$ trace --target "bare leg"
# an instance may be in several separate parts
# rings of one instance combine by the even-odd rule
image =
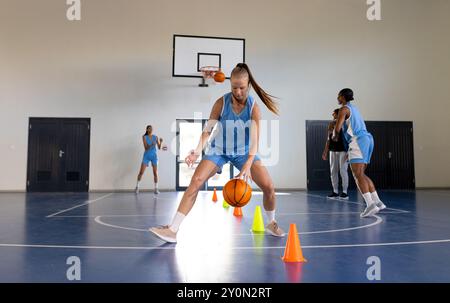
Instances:
[[[202,160],[199,165],[196,169],[192,178],[190,184],[184,194],[180,202],[177,212],[174,217],[171,225],[158,228],[154,227],[149,229],[151,232],[161,239],[167,242],[176,243],[177,241],[176,237],[179,227],[181,223],[192,208],[194,204],[199,191],[202,185],[211,177],[216,173],[218,168],[215,163],[209,160]]]
[[[154,181],[154,192],[155,194],[159,194],[160,193],[158,189],[158,168],[156,164],[155,166],[152,162],[152,166]]]
[[[257,161],[255,161],[251,167],[251,174],[254,182],[260,187],[263,192],[263,201],[264,209],[268,211],[274,211],[276,204],[275,192],[274,185],[270,176],[266,168],[262,164],[260,160]]]
[[[214,162],[207,160],[202,160],[196,169],[190,183],[181,200],[177,211],[185,215],[189,213],[192,208],[194,204],[199,191],[201,187],[208,179],[216,174],[218,167]]]
[[[365,164],[361,163],[351,163],[351,169],[357,185],[359,190],[361,194],[364,194],[369,192],[369,184],[367,176],[364,175]]]
[[[268,232],[274,236],[281,237],[285,235],[284,231],[279,227],[275,219],[275,215],[276,199],[274,185],[272,180],[266,168],[262,164],[260,160],[253,163],[251,167],[251,173],[253,180],[260,187],[263,192],[263,204],[270,223],[266,227]]]
[[[154,183],[158,183],[158,170],[157,165],[152,165],[154,179]]]
[[[142,163],[141,162],[140,170],[137,177],[137,181],[135,191],[137,193],[139,193],[140,182],[145,171],[146,167],[146,165]]]
[[[366,209],[361,213],[361,217],[369,217],[376,214],[380,209],[376,205],[376,201],[374,201],[370,192],[370,184],[371,180],[366,176],[364,172],[367,165],[362,163],[352,163],[351,165],[352,171],[359,189],[361,194],[363,197],[366,204]]]
[[[366,175],[365,174],[368,183],[369,185],[369,189],[371,196],[372,200],[375,202],[377,207],[381,210],[385,209],[386,207],[386,206],[380,199],[380,197],[379,197],[374,184],[372,180]],[[367,167],[367,163],[364,168],[364,172],[365,171]]]
[[[366,175],[365,175],[365,171],[367,168],[367,164],[365,164],[364,169],[363,171],[369,186],[369,190],[371,193],[376,191],[375,185],[374,184],[372,180]]]
[[[141,181],[142,175],[144,174],[146,167],[146,165],[142,163],[141,162],[140,170],[138,174],[137,179],[138,182]]]

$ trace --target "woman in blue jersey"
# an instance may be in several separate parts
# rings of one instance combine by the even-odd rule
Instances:
[[[350,102],[354,100],[352,90],[348,88],[343,88],[338,95],[338,102],[342,106],[339,112],[338,118],[334,129],[333,140],[337,142],[339,134],[342,128],[348,153],[348,157],[354,178],[367,206],[365,210],[361,213],[361,217],[368,217],[374,215],[386,207],[378,196],[373,181],[364,173],[370,161],[374,146],[374,141],[372,135],[367,131],[365,123],[358,109]]]
[[[278,115],[278,110],[274,101],[255,81],[246,63],[239,63],[232,71],[230,80],[231,84],[231,92],[218,99],[212,108],[209,120],[202,134],[197,148],[191,151],[185,160],[188,166],[192,166],[201,154],[204,148],[208,147],[206,154],[201,161],[195,171],[190,183],[181,200],[177,211],[170,226],[155,227],[148,229],[164,241],[173,243],[177,241],[176,237],[180,224],[193,207],[198,193],[201,187],[208,179],[221,171],[224,164],[230,162],[241,171],[236,177],[254,181],[263,190],[263,205],[268,218],[267,230],[271,235],[280,237],[284,236],[284,232],[278,225],[275,219],[275,192],[272,180],[257,154],[259,139],[259,123],[261,114],[259,106],[249,92],[250,88],[253,88],[266,107],[274,113]],[[212,140],[208,141],[215,126],[217,127]]]
[[[158,137],[152,133],[153,130],[151,125],[146,126],[146,133],[142,137],[144,148],[145,150],[139,173],[137,177],[137,182],[135,190],[136,193],[139,193],[140,185],[141,178],[145,171],[146,167],[148,167],[150,162],[151,162],[153,170],[154,182],[154,193],[159,195],[158,184],[158,172],[157,168],[158,162],[157,152],[156,148],[161,149],[161,144],[162,146],[163,139]]]

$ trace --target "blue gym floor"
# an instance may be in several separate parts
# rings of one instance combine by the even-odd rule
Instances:
[[[371,282],[366,278],[368,256],[378,256],[381,262],[381,282],[450,282],[450,190],[419,190],[415,191],[379,191],[380,196],[389,207],[373,218],[360,219],[359,215],[364,206],[357,192],[351,192],[349,201],[327,200],[325,192],[277,192],[277,220],[287,233],[290,223],[296,223],[304,255],[309,262],[285,264],[280,258],[283,254],[287,238],[277,238],[267,235],[254,235],[250,232],[255,206],[262,204],[262,194],[254,193],[251,202],[243,208],[244,218],[233,217],[233,208],[223,209],[221,192],[217,203],[211,202],[212,192],[200,192],[193,211],[182,224],[178,237],[179,244],[165,244],[146,231],[149,226],[169,223],[183,193],[163,192],[157,196],[150,192],[132,193],[0,193],[0,282],[69,282],[66,277],[68,256],[78,256],[81,261],[81,282],[299,282]]]

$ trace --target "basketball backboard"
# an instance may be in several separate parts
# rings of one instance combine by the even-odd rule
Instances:
[[[228,80],[232,69],[239,63],[245,62],[245,39],[235,38],[212,37],[181,35],[175,34],[173,38],[173,62],[172,77],[184,77],[203,78],[202,74],[199,69],[203,66],[218,66],[225,74]]]

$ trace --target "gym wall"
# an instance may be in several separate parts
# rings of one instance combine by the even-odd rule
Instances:
[[[416,187],[450,187],[450,166],[445,163],[450,146],[448,138],[450,103],[450,17],[450,0],[408,0],[382,1],[382,21],[367,21],[365,0],[245,0],[214,1],[200,0],[179,1],[156,0],[82,0],[82,20],[69,22],[66,18],[66,0],[0,0],[0,168],[0,190],[25,190],[27,162],[28,117],[91,117],[90,190],[124,190],[133,188],[143,152],[141,137],[147,124],[153,124],[155,133],[170,143],[175,137],[175,118],[192,118],[196,111],[207,117],[214,101],[229,90],[229,82],[204,89],[198,87],[199,79],[172,78],[172,34],[183,34],[246,38],[246,60],[261,86],[280,99],[281,114],[278,118],[264,108],[262,112],[263,119],[279,119],[280,129],[279,163],[268,168],[277,188],[292,189],[306,188],[305,120],[326,120],[337,106],[336,95],[341,88],[350,87],[355,90],[356,102],[366,120],[414,121]],[[175,189],[175,159],[173,154],[160,152],[160,189]],[[152,179],[148,171],[143,180],[143,187],[151,187]]]

